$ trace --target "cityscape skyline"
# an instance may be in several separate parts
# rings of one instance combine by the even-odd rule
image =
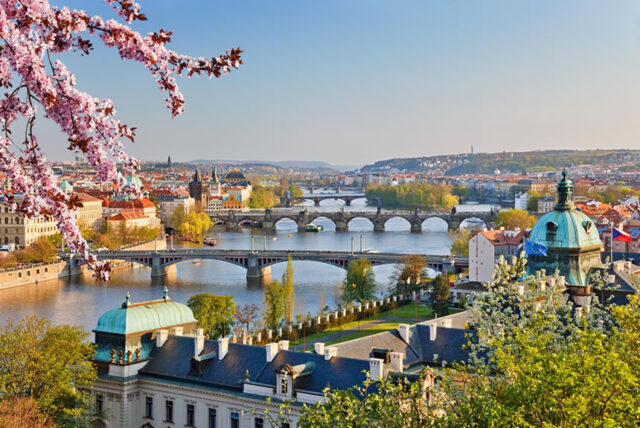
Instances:
[[[549,149],[633,148],[640,135],[640,126],[634,118],[640,113],[640,92],[632,83],[640,72],[638,6],[632,2],[617,2],[614,8],[599,2],[511,2],[507,5],[496,2],[407,2],[403,8],[381,2],[268,3],[192,2],[191,7],[175,10],[169,0],[140,2],[150,21],[134,24],[143,33],[164,28],[175,33],[170,48],[194,55],[211,56],[239,45],[246,63],[232,75],[216,81],[195,78],[178,80],[186,99],[185,115],[171,121],[153,80],[134,64],[116,60],[104,66],[104,58],[116,59],[117,55],[98,45],[89,57],[61,56],[77,78],[80,89],[114,100],[119,119],[137,128],[138,139],[126,148],[141,160],[160,160],[170,154],[176,162],[200,159],[318,160],[341,165],[363,164],[382,159],[467,152],[472,144],[477,152],[523,151],[530,147]],[[62,136],[49,121],[39,121],[47,156],[54,161],[68,158]],[[109,16],[107,4],[54,0],[53,4],[65,4]]]

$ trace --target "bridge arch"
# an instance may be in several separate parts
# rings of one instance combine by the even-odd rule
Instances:
[[[297,224],[297,220],[293,217],[283,217],[275,221],[274,225],[276,229],[280,230],[293,231],[297,231],[298,226]]]
[[[223,219],[222,218],[213,216],[212,218],[211,216],[211,220],[213,224],[214,225],[226,225],[226,221]]]
[[[321,215],[319,216],[309,216],[309,223],[313,223],[314,224],[323,226],[323,228],[327,228],[330,230],[334,230],[336,229],[336,225],[335,221],[331,218],[326,216]]]
[[[437,232],[444,232],[448,231],[449,227],[449,222],[445,219],[436,215],[432,215],[434,216],[430,216],[423,220],[421,226],[422,230],[427,230]]]
[[[228,258],[216,257],[202,257],[198,260],[207,261],[216,261],[229,263],[246,269],[247,267],[246,263],[240,258],[226,257]],[[198,259],[192,258],[179,258],[181,259],[172,260],[164,263],[162,266],[164,268],[184,262],[193,261]],[[147,266],[151,267],[150,265]]]
[[[399,215],[395,215],[388,218],[384,221],[384,226],[385,230],[392,231],[411,231],[411,222],[406,218]]]
[[[258,223],[262,220],[257,217],[252,216],[248,216],[246,217],[242,217],[242,218],[238,220],[238,226],[251,226],[252,223]]]
[[[347,227],[349,231],[369,231],[374,230],[374,224],[372,220],[364,216],[355,216],[347,220]]]
[[[325,206],[335,206],[337,205],[341,206],[346,205],[346,200],[341,197],[332,197],[331,196],[320,199],[319,204],[320,207]]]
[[[460,228],[464,228],[470,230],[488,228],[487,221],[480,217],[476,216],[469,216],[465,218],[460,222]]]

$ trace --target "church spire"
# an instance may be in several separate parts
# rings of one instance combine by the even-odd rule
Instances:
[[[555,210],[562,211],[570,210],[574,207],[572,201],[572,190],[573,186],[571,181],[567,179],[567,170],[563,168],[562,175],[563,178],[559,181],[557,185],[558,201],[555,207]]]
[[[217,165],[215,165],[212,174],[212,183],[216,184],[220,183],[220,182],[218,174]]]

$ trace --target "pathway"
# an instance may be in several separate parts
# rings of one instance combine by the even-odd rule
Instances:
[[[388,318],[379,319],[362,323],[357,327],[344,330],[339,330],[317,339],[311,340],[307,340],[305,344],[301,343],[291,347],[291,350],[296,351],[302,351],[303,347],[307,350],[314,350],[314,343],[327,343],[346,335],[351,334],[370,329],[380,324],[397,321],[399,322],[414,323],[414,321],[401,318],[388,317]],[[423,321],[420,318],[418,322]]]

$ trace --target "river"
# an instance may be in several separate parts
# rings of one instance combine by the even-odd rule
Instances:
[[[261,307],[264,293],[261,288],[248,286],[243,268],[225,262],[204,260],[198,263],[189,261],[177,264],[177,273],[152,281],[149,268],[128,268],[115,271],[110,282],[98,283],[89,275],[61,280],[54,280],[0,291],[0,322],[4,323],[8,318],[19,319],[29,315],[36,315],[50,319],[55,324],[65,323],[80,325],[89,330],[95,327],[98,317],[106,311],[119,307],[129,291],[133,302],[161,298],[165,284],[168,288],[171,299],[185,303],[193,294],[208,293],[233,296],[236,305],[255,303]],[[373,225],[367,219],[354,219],[349,226],[349,232],[336,232],[331,221],[320,219],[315,223],[323,225],[324,231],[317,233],[297,233],[295,223],[284,220],[278,223],[276,234],[267,236],[266,245],[268,249],[350,250],[353,237],[355,251],[359,251],[361,240],[363,249],[383,252],[418,253],[441,255],[448,254],[452,240],[443,221],[436,219],[426,220],[422,233],[411,233],[405,220],[394,218],[386,223],[386,232],[373,232]],[[334,307],[334,289],[342,282],[345,272],[340,268],[316,262],[297,261],[293,263],[296,301],[296,313],[316,313],[322,303]],[[237,233],[214,231],[218,248],[251,249],[252,234],[248,229]],[[394,266],[387,265],[374,268],[379,293],[386,291]],[[272,266],[272,279],[280,279],[286,267],[286,262]],[[320,210],[340,209],[340,203],[333,201],[323,201]],[[358,200],[344,210],[356,210],[371,209]],[[254,245],[258,250],[266,244],[262,235],[255,237]],[[482,209],[483,207],[463,207],[469,209]]]

